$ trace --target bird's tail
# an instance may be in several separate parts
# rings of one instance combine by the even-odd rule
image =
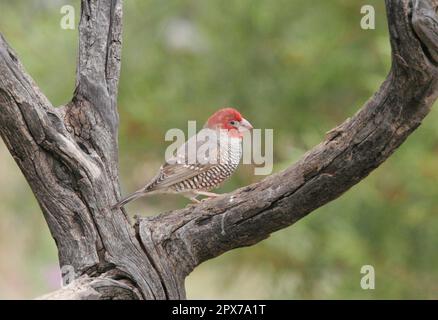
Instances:
[[[144,188],[141,189],[131,194],[124,198],[113,206],[112,209],[119,209],[124,206],[128,203],[144,195],[145,193],[145,192]]]

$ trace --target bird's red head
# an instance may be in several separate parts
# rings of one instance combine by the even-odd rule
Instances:
[[[241,137],[243,132],[249,130],[253,128],[251,124],[245,119],[242,116],[236,109],[232,108],[224,108],[215,112],[207,121],[205,127],[212,129],[219,129],[228,130],[231,135]]]

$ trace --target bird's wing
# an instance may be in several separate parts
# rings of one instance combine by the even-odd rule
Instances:
[[[192,137],[179,147],[175,155],[169,159],[162,166],[157,176],[152,180],[150,184],[146,186],[146,189],[151,191],[166,188],[180,182],[191,178],[220,164],[220,149],[223,149],[223,145],[219,145],[219,140],[214,130],[208,129],[202,129],[198,134]]]

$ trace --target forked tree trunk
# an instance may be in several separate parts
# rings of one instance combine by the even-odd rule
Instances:
[[[325,140],[284,171],[268,177],[262,181],[198,205],[148,218],[139,218],[133,227],[121,210],[110,211],[110,206],[119,200],[117,131],[118,126],[117,97],[121,53],[122,5],[120,0],[82,0],[76,89],[71,102],[60,108],[54,108],[27,73],[4,38],[0,37],[0,134],[34,192],[58,248],[60,265],[73,267],[77,279],[71,285],[41,298],[54,299],[171,299],[185,298],[184,279],[197,265],[234,248],[252,245],[266,238],[273,232],[291,225],[317,208],[335,199],[365,177],[391,155],[420,124],[437,97],[438,89],[438,21],[435,11],[438,5],[437,0],[386,0],[386,4],[392,53],[392,66],[387,78],[380,88],[358,112],[328,134]]]

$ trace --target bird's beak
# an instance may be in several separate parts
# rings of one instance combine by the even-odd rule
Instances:
[[[253,127],[250,122],[243,118],[240,122],[239,131],[244,131],[253,129]]]

